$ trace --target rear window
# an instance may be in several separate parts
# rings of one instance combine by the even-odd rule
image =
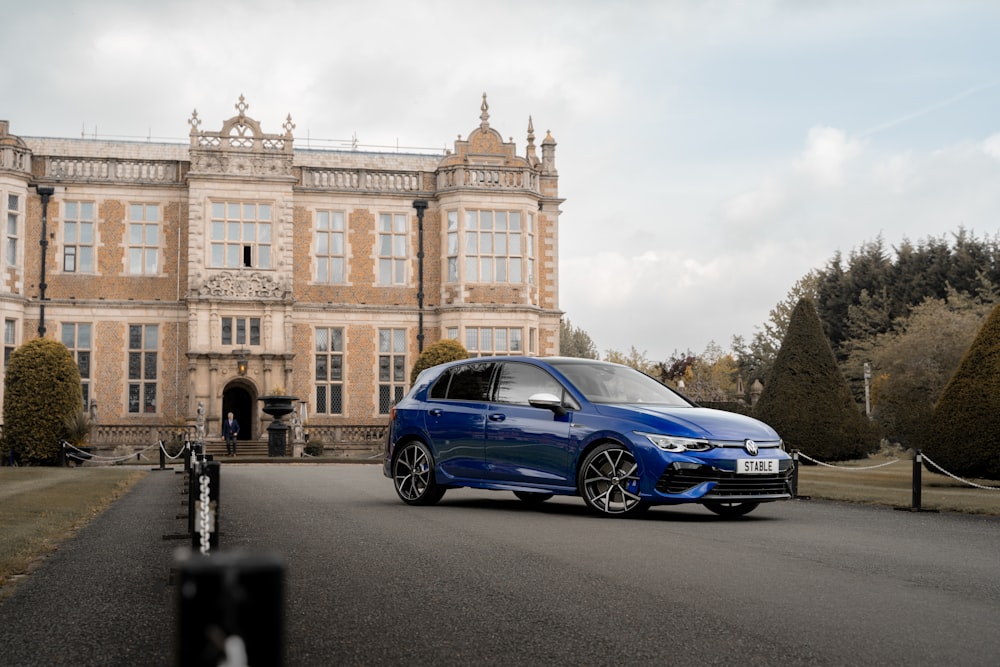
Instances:
[[[443,373],[431,388],[429,395],[431,399],[441,399],[485,402],[489,400],[490,381],[495,367],[494,363],[473,363],[456,366]]]

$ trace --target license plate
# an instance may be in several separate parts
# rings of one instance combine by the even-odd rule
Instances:
[[[737,474],[777,474],[779,471],[779,459],[737,459]]]

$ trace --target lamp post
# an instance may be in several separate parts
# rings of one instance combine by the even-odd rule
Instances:
[[[871,372],[870,364],[867,362],[864,363],[864,380],[865,402],[865,408],[866,416],[871,420],[871,400],[870,396]]]
[[[48,241],[47,224],[47,214],[50,197],[54,194],[54,188],[49,186],[40,186],[36,185],[34,186],[41,199],[42,208],[40,245],[41,247],[41,261],[39,291],[39,317],[38,334],[40,338],[44,337],[46,331],[45,324],[45,291],[47,286],[46,279],[46,266]]]
[[[424,212],[428,206],[428,201],[419,199],[413,201],[413,207],[417,210],[418,226],[418,291],[417,295],[418,303],[418,333],[417,337],[418,345],[418,354],[422,353],[424,340],[423,315],[424,282],[423,273],[424,246],[423,239],[423,224]]]

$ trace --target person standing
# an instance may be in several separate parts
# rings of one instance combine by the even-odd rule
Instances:
[[[226,419],[223,422],[222,433],[225,439],[226,445],[226,454],[230,456],[235,456],[237,447],[237,439],[240,429],[239,423],[234,417],[233,412],[229,412]]]

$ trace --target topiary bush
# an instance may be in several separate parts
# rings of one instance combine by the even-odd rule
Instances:
[[[13,459],[27,465],[54,465],[60,461],[61,440],[67,437],[67,420],[80,413],[82,404],[81,382],[78,367],[69,350],[60,342],[51,339],[39,338],[22,345],[11,354],[5,377],[5,389],[3,405],[4,443]]]
[[[926,437],[922,443],[922,448],[929,458],[953,474],[996,480],[1000,480],[1000,306],[998,304],[987,318],[942,393],[932,412]]]
[[[834,461],[862,458],[878,449],[879,438],[877,429],[859,410],[846,380],[839,369],[814,305],[810,299],[801,299],[793,310],[785,336],[754,412],[754,416],[776,429],[788,448],[797,449],[807,455],[823,461]]]
[[[431,345],[421,353],[412,369],[410,380],[413,384],[421,371],[439,364],[468,358],[468,352],[461,343],[452,339],[443,339]]]

